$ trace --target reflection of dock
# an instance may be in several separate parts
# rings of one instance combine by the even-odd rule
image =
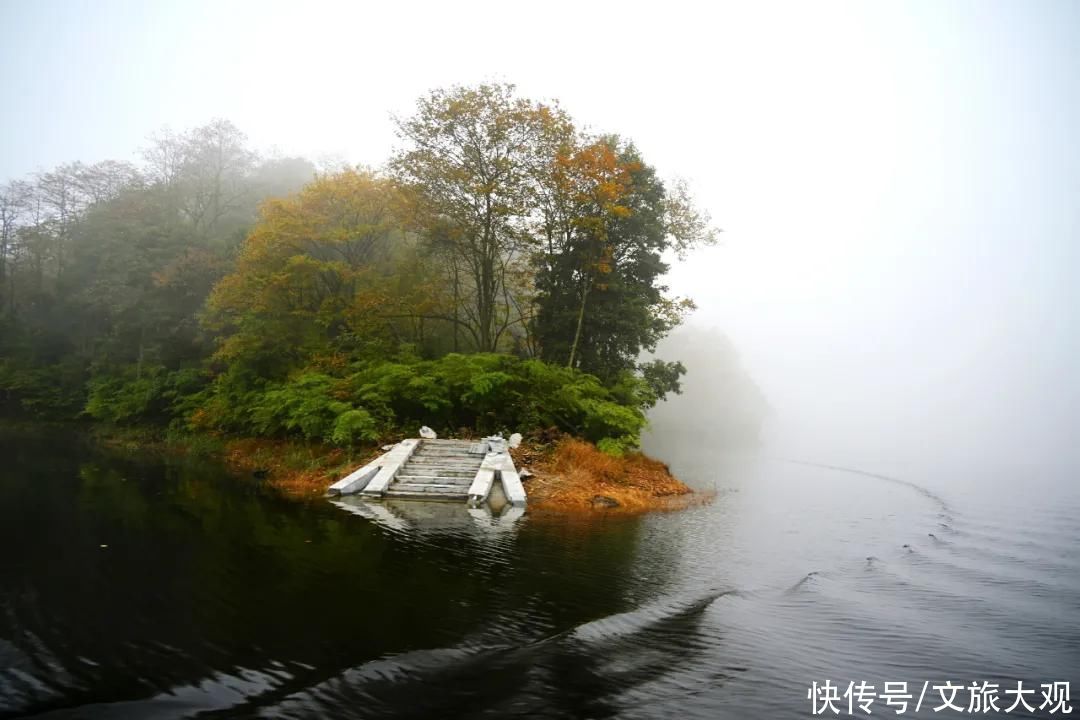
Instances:
[[[330,495],[347,495],[360,494],[369,498],[458,501],[477,507],[487,502],[493,490],[501,491],[509,505],[523,507],[526,501],[525,492],[504,440],[497,437],[477,441],[421,439],[411,438],[402,441],[374,460],[329,487]]]
[[[380,502],[371,500],[361,495],[340,497],[332,503],[347,511],[361,516],[395,532],[409,532],[413,531],[436,532],[472,531],[478,529],[485,532],[498,533],[513,529],[517,522],[524,514],[524,507],[506,504],[501,513],[496,513],[487,505],[467,508],[443,502],[424,502],[388,500]]]

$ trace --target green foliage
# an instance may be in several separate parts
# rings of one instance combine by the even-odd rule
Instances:
[[[187,399],[186,404],[190,409],[186,416],[186,429],[196,431],[251,432],[250,412],[266,383],[259,375],[248,368],[238,364],[230,366],[222,373],[218,375],[208,387]]]
[[[0,359],[0,408],[10,414],[51,419],[73,419],[80,413],[83,400],[84,369],[81,362],[70,360],[39,366],[29,366],[11,359]]]
[[[348,404],[334,398],[332,392],[335,382],[333,378],[318,373],[305,373],[285,383],[270,386],[251,409],[251,422],[253,430],[262,435],[298,435],[306,439],[320,439],[331,434],[339,415],[351,409]]]
[[[343,399],[345,384],[339,379],[317,372],[303,372],[283,382],[264,385],[254,376],[233,372],[222,376],[208,391],[200,396],[196,409],[191,414],[190,425],[198,429],[221,430],[267,436],[289,436],[312,440],[322,440],[343,446],[352,446],[361,441],[373,441],[379,437],[380,426],[369,412]]]
[[[152,368],[139,377],[129,377],[125,375],[95,377],[88,384],[89,391],[85,411],[91,416],[97,419],[115,423],[123,423],[147,415],[153,414],[153,407],[161,397],[163,368]]]
[[[362,441],[375,441],[379,438],[377,424],[372,416],[366,411],[362,409],[352,409],[344,412],[337,417],[331,434],[329,438],[330,442],[339,446],[351,447]]]
[[[681,394],[680,378],[686,374],[686,367],[680,362],[666,362],[659,359],[655,359],[647,363],[639,364],[638,369],[641,374],[639,378],[642,385],[642,402],[650,408],[666,397],[668,393]]]
[[[643,350],[654,350],[659,340],[680,323],[693,306],[690,300],[669,297],[663,279],[669,268],[663,257],[670,252],[680,254],[695,246],[715,242],[715,233],[709,229],[707,216],[694,210],[682,185],[677,184],[669,191],[633,145],[615,138],[604,138],[596,145],[615,154],[619,168],[630,177],[615,212],[597,199],[595,191],[583,193],[578,189],[565,200],[574,208],[568,215],[564,204],[556,203],[546,222],[547,235],[535,275],[537,313],[531,325],[544,360],[570,364],[613,385],[623,373],[633,371]],[[671,383],[651,383],[661,399]],[[593,177],[584,187],[591,188],[598,180]]]
[[[200,325],[197,317],[212,287],[229,269],[237,242],[242,240],[260,202],[270,193],[288,193],[313,177],[313,167],[304,161],[276,160],[261,163],[246,146],[244,135],[226,121],[216,121],[188,133],[159,137],[146,152],[143,167],[108,161],[89,166],[72,162],[22,181],[0,182],[0,366],[0,411],[60,419],[76,418],[87,404],[90,417],[122,422],[167,420],[171,413],[170,387],[152,367],[176,370],[201,364],[213,349],[213,340]],[[122,368],[142,365],[145,373],[135,377]]]
[[[365,361],[355,363],[339,377],[313,371],[303,371],[280,383],[262,384],[253,376],[230,371],[219,378],[209,390],[201,394],[191,420],[194,427],[250,434],[320,439],[343,447],[396,432],[414,433],[424,423],[446,432],[467,428],[479,433],[522,430],[553,426],[594,441],[613,437],[626,446],[634,446],[646,419],[638,395],[629,395],[627,405],[594,377],[563,367],[497,354],[447,355],[437,360]]]
[[[637,444],[626,439],[603,438],[596,443],[598,449],[604,453],[616,457],[621,457],[630,451],[636,449]]]
[[[116,424],[128,424],[144,421],[168,422],[190,408],[190,398],[198,392],[205,383],[205,374],[196,369],[185,369],[170,371],[161,366],[142,367],[126,366],[108,372],[100,371],[93,376],[87,385],[88,390],[85,413],[95,419]]]

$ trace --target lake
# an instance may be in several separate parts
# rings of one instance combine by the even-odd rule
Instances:
[[[1061,469],[1022,473],[993,470],[929,470],[877,477],[877,469],[811,466],[766,452],[733,457],[709,445],[651,441],[650,449],[691,485],[717,493],[712,503],[684,511],[640,516],[533,516],[503,522],[449,505],[404,504],[343,509],[322,498],[304,503],[282,499],[253,480],[232,478],[215,461],[153,455],[133,457],[108,452],[63,431],[0,430],[0,717],[97,718],[272,717],[567,717],[798,718],[812,716],[811,685],[830,681],[844,692],[850,682],[906,682],[913,697],[905,717],[946,717],[934,684],[996,682],[1004,689],[1080,679],[1080,503],[1075,476]],[[1045,709],[1027,713],[1020,707],[1009,716],[1058,717]],[[913,706],[925,681],[932,686],[918,713]],[[896,714],[879,699],[873,714]],[[1001,715],[1014,698],[1001,695]]]

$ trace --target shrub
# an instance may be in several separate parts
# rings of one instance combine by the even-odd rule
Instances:
[[[35,367],[17,362],[13,359],[0,359],[0,409],[37,418],[71,419],[77,416],[84,403],[85,368],[81,362],[73,359],[50,365]]]
[[[336,419],[332,432],[328,440],[335,445],[347,447],[352,447],[360,441],[376,441],[379,437],[377,424],[370,414],[362,409],[352,409],[344,412]]]
[[[366,408],[375,409],[385,424],[408,430],[422,424],[443,428],[471,427],[480,432],[523,430],[553,426],[594,441],[607,437],[618,438],[632,447],[645,423],[644,413],[636,404],[624,405],[594,377],[578,371],[533,360],[521,360],[508,355],[488,354],[461,355],[451,354],[435,360],[406,363],[367,362],[354,366],[355,372],[346,379],[353,400]]]
[[[326,375],[315,373],[306,373],[284,383],[272,386],[266,390],[251,411],[252,426],[260,435],[275,435],[296,434],[308,439],[320,439],[330,435],[339,416],[352,408],[348,404],[334,398],[331,392],[335,383],[334,379]]]
[[[637,442],[628,442],[627,438],[617,439],[608,437],[602,439],[595,444],[599,451],[613,457],[622,457],[629,451],[636,449]]]
[[[497,354],[450,354],[435,360],[423,360],[403,353],[391,361],[362,360],[340,370],[341,376],[327,373],[325,362],[319,370],[302,371],[282,382],[268,383],[251,374],[232,368],[196,397],[187,399],[193,408],[188,421],[193,427],[262,435],[322,439],[340,446],[352,446],[398,430],[413,434],[420,425],[428,425],[444,431],[467,427],[479,433],[523,431],[552,426],[594,442],[607,440],[605,446],[612,454],[634,448],[645,422],[641,385],[628,381],[619,393],[603,386],[596,377],[559,366]]]
[[[205,381],[203,372],[195,369],[184,369],[171,372],[160,366],[124,366],[105,370],[99,368],[87,384],[87,398],[84,411],[93,418],[107,422],[119,424],[129,424],[139,421],[166,421],[186,412],[189,399],[201,388]]]

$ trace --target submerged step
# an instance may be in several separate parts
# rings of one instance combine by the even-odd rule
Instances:
[[[390,491],[395,492],[399,491],[410,492],[447,493],[453,494],[466,492],[469,487],[458,484],[449,483],[399,482],[390,487]]]
[[[434,493],[407,491],[399,491],[389,490],[385,496],[391,498],[407,498],[439,501],[437,500],[460,501],[467,499],[467,493],[463,492],[459,493]]]

